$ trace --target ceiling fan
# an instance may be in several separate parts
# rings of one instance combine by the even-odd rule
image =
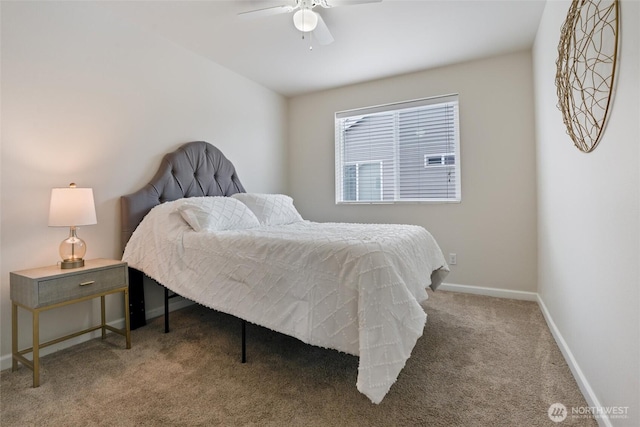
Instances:
[[[266,16],[278,14],[295,12],[293,15],[293,22],[295,27],[300,31],[304,33],[313,32],[315,38],[320,45],[327,45],[335,41],[321,15],[313,10],[317,6],[324,8],[330,8],[338,6],[354,5],[359,4],[380,2],[383,0],[295,0],[295,4],[271,7],[240,13],[238,15],[239,17],[250,18]]]

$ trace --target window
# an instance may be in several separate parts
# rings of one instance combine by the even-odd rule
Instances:
[[[460,177],[460,160],[458,106],[458,94],[440,97],[430,98],[335,113],[336,148],[336,203],[444,202],[459,202],[461,198]]]

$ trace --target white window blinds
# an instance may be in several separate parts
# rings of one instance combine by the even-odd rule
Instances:
[[[335,113],[336,187],[336,203],[359,203],[420,202],[457,202],[461,201],[460,175],[458,95],[450,95],[441,97],[429,98]]]

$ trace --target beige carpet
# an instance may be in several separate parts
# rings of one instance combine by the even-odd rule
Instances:
[[[133,349],[125,350],[122,337],[111,334],[106,341],[93,340],[42,358],[41,387],[31,388],[31,371],[22,366],[17,372],[3,371],[1,375],[1,425],[6,426],[107,426],[160,425],[245,426],[486,426],[597,425],[593,419],[572,417],[571,408],[587,405],[550,334],[536,303],[437,291],[425,304],[429,318],[425,330],[400,376],[380,405],[374,405],[356,389],[357,357],[306,345],[296,340],[253,325],[248,325],[248,364],[240,364],[240,323],[238,319],[194,305],[172,314],[172,333],[162,334],[162,318],[153,319],[148,326],[132,332]],[[549,405],[558,402],[569,408],[569,417],[559,425],[548,418]]]

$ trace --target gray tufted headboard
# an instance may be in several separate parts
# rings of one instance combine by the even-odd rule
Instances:
[[[165,155],[157,172],[150,182],[137,192],[121,197],[121,215],[122,247],[123,251],[131,235],[147,213],[154,207],[164,202],[171,201],[186,197],[213,196],[226,196],[245,191],[237,175],[233,164],[223,155],[221,151],[209,143],[201,141],[185,143],[175,151]]]

